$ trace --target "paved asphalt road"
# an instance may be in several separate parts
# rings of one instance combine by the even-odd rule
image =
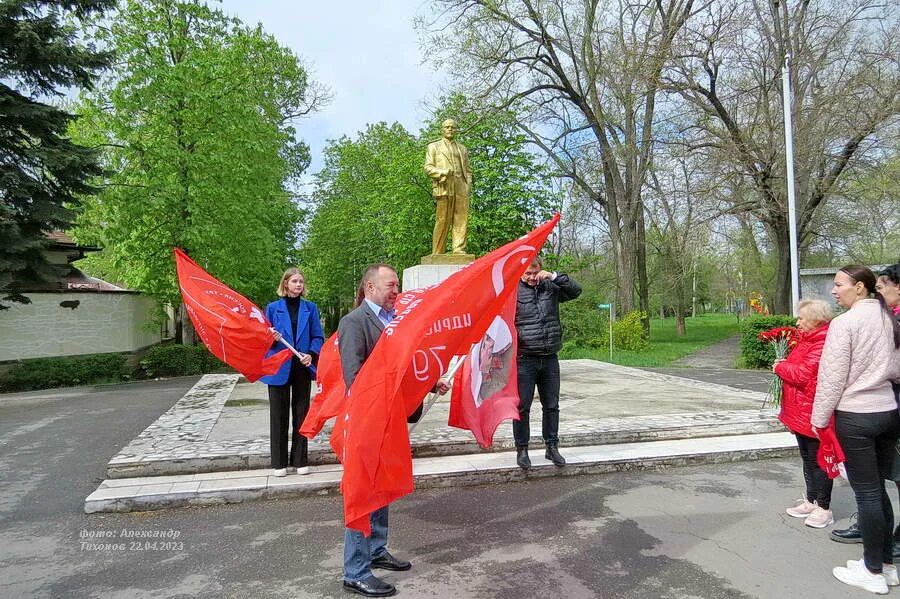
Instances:
[[[870,594],[842,586],[831,578],[830,568],[861,555],[860,547],[828,542],[826,531],[807,528],[782,512],[798,495],[803,481],[798,460],[774,460],[668,470],[530,480],[499,485],[419,491],[392,506],[391,549],[415,562],[412,571],[385,575],[399,586],[402,597],[528,599],[541,597],[610,598],[866,597]],[[349,597],[340,588],[342,533],[339,495],[209,507],[126,514],[82,514],[83,500],[102,478],[107,460],[182,395],[196,379],[186,379],[0,396],[0,597],[168,598],[173,597]],[[840,519],[852,511],[852,495],[844,482],[835,489],[834,510]],[[140,537],[157,534],[169,535],[158,540]]]

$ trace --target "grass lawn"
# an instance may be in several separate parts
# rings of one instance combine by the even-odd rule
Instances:
[[[626,366],[645,367],[666,367],[674,361],[699,349],[739,333],[739,323],[734,315],[709,314],[686,319],[686,334],[682,338],[675,335],[675,318],[659,319],[651,319],[651,335],[650,346],[646,351],[640,352],[621,350],[615,347],[610,361],[608,349],[601,350],[580,347],[560,354],[560,358],[566,359],[587,358]]]

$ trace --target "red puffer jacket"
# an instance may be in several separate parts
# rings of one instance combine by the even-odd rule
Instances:
[[[784,382],[779,420],[793,432],[813,437],[810,420],[815,396],[819,364],[829,324],[825,324],[807,333],[802,334],[798,343],[783,361],[776,366],[774,371]]]

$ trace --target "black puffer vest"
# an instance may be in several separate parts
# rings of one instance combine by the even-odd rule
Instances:
[[[547,280],[542,281],[534,288],[521,281],[518,285],[517,307],[515,321],[518,337],[518,355],[535,356],[543,356],[555,354],[562,348],[562,328],[559,316],[559,303],[577,298],[581,293],[581,287],[564,274],[559,273],[554,281]]]

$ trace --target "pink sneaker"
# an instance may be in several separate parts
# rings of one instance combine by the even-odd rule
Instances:
[[[816,509],[816,505],[804,499],[797,500],[797,505],[786,509],[786,513],[792,517],[799,518],[806,518]]]
[[[814,528],[824,528],[834,523],[834,520],[832,511],[823,509],[816,506],[812,513],[805,519],[804,524]]]

